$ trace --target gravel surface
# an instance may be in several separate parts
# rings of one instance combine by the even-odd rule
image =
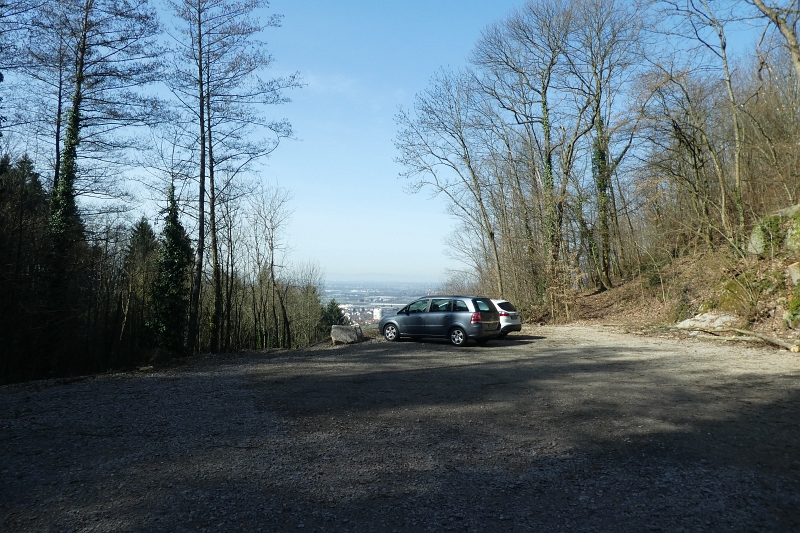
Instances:
[[[200,357],[167,368],[0,387],[0,530],[5,531],[616,531],[800,531],[800,357],[784,351],[695,340],[636,336],[597,326],[533,327],[482,347],[454,348],[442,342],[386,342],[378,339],[351,346],[321,346],[305,351]]]

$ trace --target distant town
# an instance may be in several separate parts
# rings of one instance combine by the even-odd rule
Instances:
[[[352,324],[358,324],[362,326],[367,326],[378,323],[382,317],[396,312],[401,308],[415,299],[436,292],[433,284],[412,283],[387,285],[373,284],[337,283],[329,283],[324,290],[324,302],[334,299]]]

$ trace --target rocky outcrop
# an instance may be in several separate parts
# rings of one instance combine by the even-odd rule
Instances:
[[[761,218],[752,231],[746,247],[748,253],[763,257],[770,256],[783,249],[795,252],[800,252],[800,204],[780,210]]]
[[[708,312],[683,321],[677,324],[676,328],[689,330],[696,329],[709,329],[714,330],[734,326],[741,320],[738,318],[729,314],[721,313]]]
[[[359,325],[349,326],[337,325],[333,325],[331,329],[331,339],[333,344],[350,344],[360,342],[363,340],[363,333]]]
[[[800,262],[795,262],[787,267],[787,271],[786,272],[789,280],[791,281],[792,285],[796,287],[800,282]]]

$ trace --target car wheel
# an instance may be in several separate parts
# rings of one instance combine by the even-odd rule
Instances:
[[[396,325],[392,324],[388,324],[384,327],[383,334],[387,341],[397,341],[399,338],[399,331]]]
[[[503,339],[504,338],[508,335],[508,332],[502,332],[499,336],[499,338]]]
[[[452,345],[460,347],[467,343],[467,336],[464,330],[459,327],[457,327],[450,331],[450,341]]]

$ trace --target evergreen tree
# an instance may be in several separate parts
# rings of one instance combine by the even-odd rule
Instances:
[[[32,160],[25,155],[14,164],[10,156],[4,155],[0,160],[0,300],[3,304],[0,308],[0,380],[14,381],[42,377],[49,364],[48,358],[54,353],[46,344],[46,335],[42,335],[42,328],[47,319],[43,311],[47,307],[48,293],[41,283],[40,276],[43,257],[43,245],[48,209],[48,199],[41,182],[39,174],[35,172]]]
[[[125,348],[136,354],[139,347],[152,345],[147,324],[151,308],[150,301],[153,291],[153,285],[156,277],[159,248],[157,237],[152,227],[146,218],[142,217],[131,229],[130,239],[125,251],[125,255],[123,265],[125,280],[122,292],[122,320],[120,340],[124,342]]]
[[[183,354],[185,350],[189,297],[189,268],[192,262],[192,251],[189,238],[179,219],[179,212],[173,185],[170,185],[168,197],[168,205],[165,211],[165,223],[162,233],[162,246],[158,260],[158,271],[151,298],[151,319],[149,324],[156,344],[174,355]]]
[[[323,333],[329,332],[332,325],[348,325],[349,321],[342,311],[335,299],[331,299],[327,305],[323,310],[323,313],[320,322],[320,326]]]

